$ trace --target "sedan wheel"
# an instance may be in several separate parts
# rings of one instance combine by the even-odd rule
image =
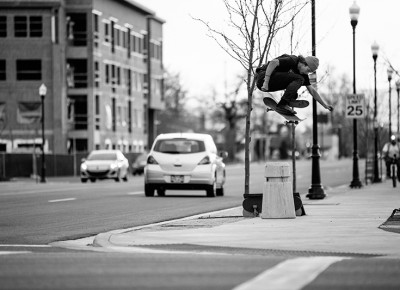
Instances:
[[[145,196],[150,197],[150,196],[154,196],[154,189],[151,185],[145,184]]]
[[[117,177],[114,179],[116,182],[120,182],[120,171],[118,171]]]
[[[214,181],[214,184],[208,186],[206,190],[206,193],[207,197],[215,197],[215,187],[216,185]]]

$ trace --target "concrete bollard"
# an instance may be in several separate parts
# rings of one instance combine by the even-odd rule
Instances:
[[[290,180],[291,173],[290,172],[290,167],[288,163],[280,162],[272,162],[265,165],[265,176],[266,180],[264,182],[262,207],[261,218],[265,219],[282,218],[295,218],[296,216],[294,205],[292,182]]]

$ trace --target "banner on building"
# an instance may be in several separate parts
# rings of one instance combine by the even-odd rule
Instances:
[[[0,103],[0,122],[5,122],[6,118],[6,109],[5,111],[6,104],[4,103]]]
[[[18,123],[23,124],[32,124],[40,121],[42,116],[41,115],[41,103],[39,102],[22,102],[18,103],[17,115],[17,119]]]

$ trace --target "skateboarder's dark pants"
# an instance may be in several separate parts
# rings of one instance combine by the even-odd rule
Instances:
[[[300,75],[294,73],[280,72],[274,72],[270,78],[269,84],[269,88],[268,92],[273,92],[282,90],[286,90],[283,95],[279,104],[287,105],[287,102],[291,100],[296,100],[298,96],[297,91],[302,86],[304,82],[304,78]],[[264,80],[264,77],[258,81],[257,86],[261,87]]]

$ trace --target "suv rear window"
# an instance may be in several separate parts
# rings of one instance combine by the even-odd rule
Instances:
[[[203,141],[197,140],[184,139],[180,138],[179,139],[175,138],[177,139],[170,139],[158,140],[156,144],[155,143],[154,151],[161,152],[161,153],[180,154],[188,154],[193,153],[204,152],[205,150],[205,146]]]

